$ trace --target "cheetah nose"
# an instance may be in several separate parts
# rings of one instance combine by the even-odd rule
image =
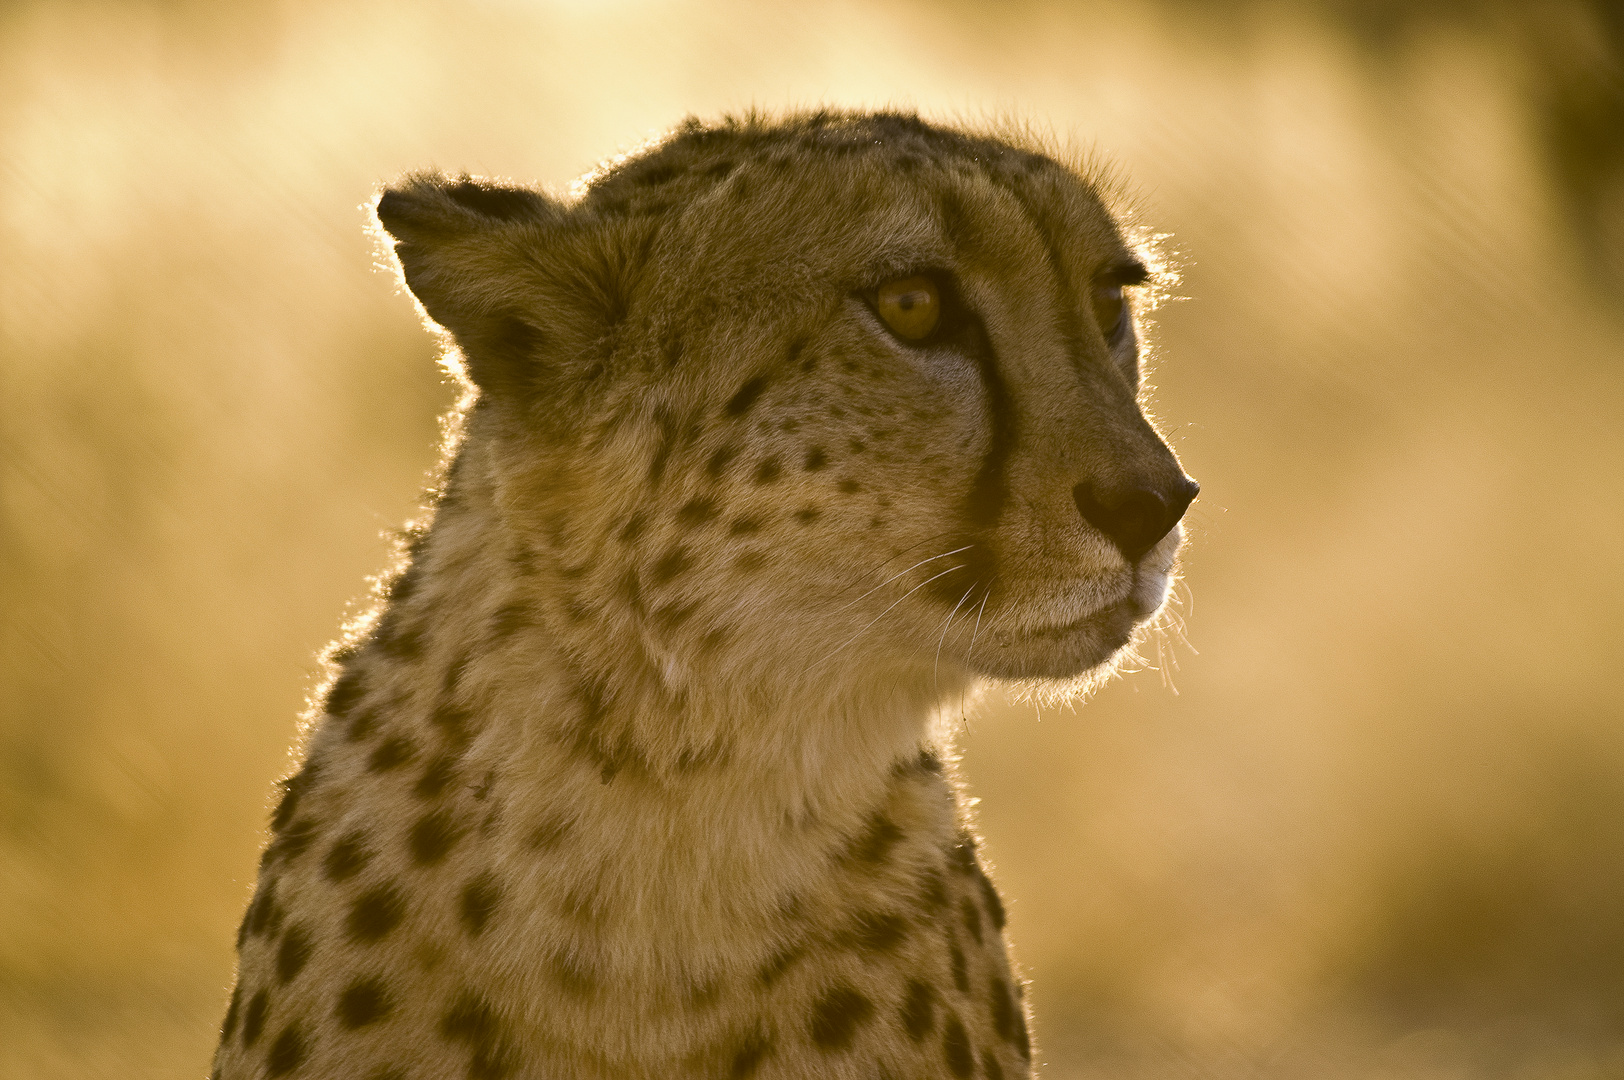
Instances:
[[[1073,490],[1074,499],[1083,518],[1111,540],[1130,564],[1136,562],[1176,525],[1200,490],[1198,482],[1183,475],[1167,485],[1130,487],[1122,489],[1097,489],[1090,482],[1079,483]]]

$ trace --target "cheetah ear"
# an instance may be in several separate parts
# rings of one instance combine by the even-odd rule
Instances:
[[[520,243],[538,230],[549,232],[567,213],[562,205],[535,190],[497,185],[486,180],[422,172],[382,192],[375,206],[377,221],[391,240],[407,286],[430,318],[453,334],[461,350],[469,377],[484,390],[514,379],[536,343],[540,331],[518,316],[526,307],[517,255]]]

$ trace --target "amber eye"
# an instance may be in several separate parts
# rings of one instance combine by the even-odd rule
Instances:
[[[1124,319],[1124,305],[1123,288],[1119,285],[1096,285],[1092,293],[1092,305],[1097,324],[1107,343],[1115,342],[1121,330]]]
[[[910,341],[919,341],[929,336],[936,327],[941,313],[940,294],[936,284],[921,275],[887,281],[878,288],[875,303],[878,312],[887,325],[899,336]]]

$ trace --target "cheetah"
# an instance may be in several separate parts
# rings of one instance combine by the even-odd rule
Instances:
[[[1152,276],[1088,179],[1036,149],[895,114],[820,113],[689,123],[588,176],[568,198],[464,176],[412,174],[375,201],[380,236],[464,388],[439,481],[369,613],[329,655],[333,677],[312,709],[302,767],[285,781],[238,940],[239,966],[215,1059],[215,1078],[896,1078],[1018,1079],[1033,1069],[1023,985],[1005,954],[1003,902],[981,865],[950,739],[961,701],[989,679],[1061,684],[1099,676],[1166,601],[1185,510],[1198,490],[1142,413],[1134,288]]]

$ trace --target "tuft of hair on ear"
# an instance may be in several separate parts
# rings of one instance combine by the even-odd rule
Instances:
[[[546,222],[556,219],[562,208],[546,195],[529,188],[501,185],[465,174],[455,177],[429,172],[408,175],[400,184],[383,190],[376,203],[377,218],[387,233],[398,242],[406,244],[430,243],[488,229],[495,225],[518,222]]]
[[[377,223],[390,241],[405,283],[427,316],[456,340],[467,376],[482,390],[489,391],[525,382],[544,332],[527,321],[519,254],[522,245],[544,243],[568,211],[542,192],[464,175],[452,176],[430,172],[410,175],[381,193],[373,206]]]

